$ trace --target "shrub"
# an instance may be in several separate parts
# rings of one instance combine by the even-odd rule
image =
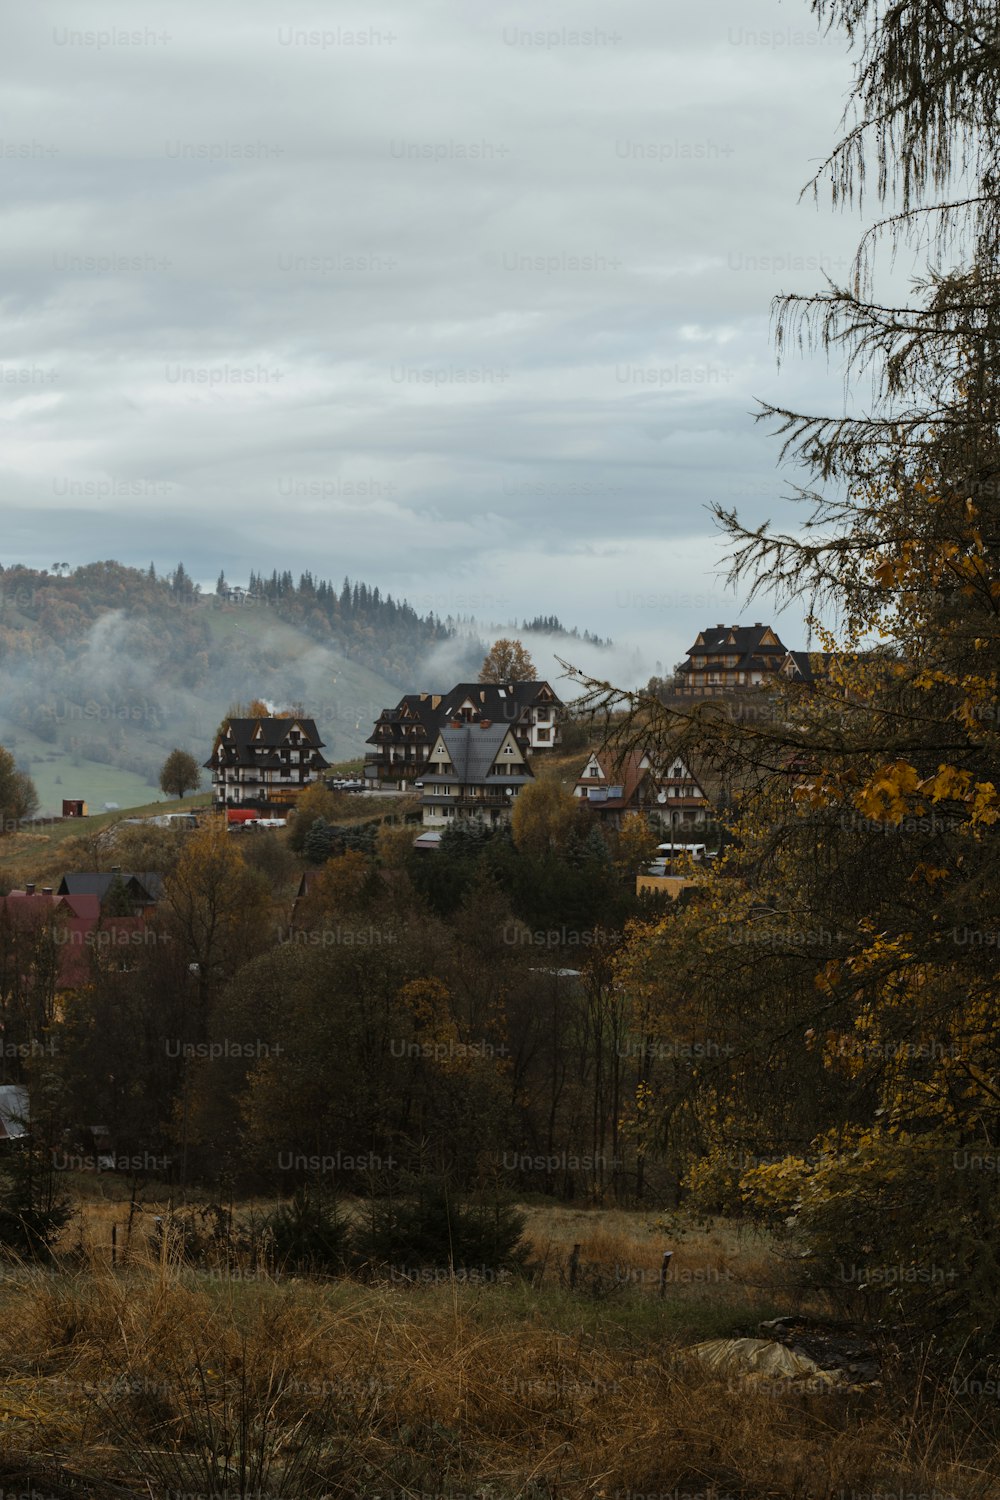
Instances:
[[[281,1206],[266,1220],[274,1266],[282,1270],[335,1272],[344,1270],[347,1258],[348,1224],[341,1218],[335,1200],[323,1195],[309,1195],[299,1191],[288,1205]]]
[[[73,1212],[68,1199],[56,1192],[54,1172],[50,1154],[37,1144],[25,1143],[12,1145],[0,1171],[0,1248],[19,1257],[32,1260],[45,1259]]]
[[[362,1261],[375,1266],[388,1266],[411,1275],[430,1268],[442,1271],[490,1271],[520,1268],[529,1252],[521,1242],[526,1220],[523,1215],[499,1197],[481,1200],[456,1195],[443,1179],[424,1179],[415,1185],[413,1194],[376,1205],[367,1226],[356,1235],[355,1248]]]

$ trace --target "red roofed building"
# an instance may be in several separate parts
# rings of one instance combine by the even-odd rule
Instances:
[[[147,922],[144,915],[102,917],[99,898],[95,894],[73,895],[60,894],[47,887],[38,892],[30,884],[23,892],[15,891],[0,899],[0,986],[8,988],[14,982],[24,983],[38,977],[39,966],[52,969],[51,985],[54,995],[74,990],[91,981],[91,954],[96,951],[124,954],[146,941]]]
[[[680,756],[671,756],[666,765],[658,769],[648,752],[634,750],[621,757],[608,750],[591,753],[574,790],[574,795],[584,800],[600,819],[618,827],[626,813],[641,813],[664,827],[694,826],[705,821],[709,811],[709,801],[700,785]]]

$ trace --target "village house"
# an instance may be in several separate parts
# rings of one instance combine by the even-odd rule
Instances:
[[[441,718],[439,711],[443,696],[420,693],[405,695],[396,707],[383,710],[366,743],[378,747],[365,754],[364,776],[367,782],[374,785],[389,784],[399,787],[409,784],[422,774],[437,736]]]
[[[53,1001],[91,981],[91,955],[97,950],[114,954],[118,967],[130,965],[129,955],[146,940],[147,916],[156,903],[148,894],[147,884],[160,881],[160,876],[120,876],[125,889],[136,898],[130,913],[105,914],[101,906],[118,872],[111,875],[65,875],[58,889],[48,886],[37,888],[33,882],[0,898],[0,945],[6,956],[5,968],[18,972],[22,982],[29,978],[27,971],[40,965],[49,972]],[[54,954],[54,968],[46,954]]]
[[[584,800],[601,821],[617,828],[628,813],[640,813],[662,829],[673,831],[696,828],[709,817],[710,803],[703,789],[681,756],[673,754],[659,769],[648,751],[634,750],[621,757],[606,749],[591,753],[574,788],[574,795]]]
[[[213,804],[217,809],[250,808],[271,814],[294,806],[295,799],[309,785],[318,779],[329,764],[321,754],[323,744],[314,720],[307,718],[266,716],[258,718],[228,720],[216,738],[210,759],[204,765],[212,772]]]
[[[666,833],[699,828],[709,820],[711,809],[710,800],[704,788],[681,755],[670,755],[657,780],[656,802],[660,826]]]
[[[789,649],[780,665],[779,672],[789,681],[812,687],[827,677],[835,654],[826,652],[793,651]]]
[[[688,661],[680,666],[675,686],[678,693],[687,696],[719,696],[728,691],[760,687],[774,681],[788,655],[787,649],[769,626],[756,621],[753,626],[719,625],[702,630],[688,653]]]
[[[510,725],[482,719],[467,723],[457,719],[440,730],[428,758],[428,767],[421,777],[423,823],[425,827],[446,826],[455,820],[479,817],[491,825],[508,821],[517,795],[534,778],[527,753],[518,743]]]
[[[82,916],[91,909],[88,903],[94,903],[96,915],[102,909],[110,891],[120,883],[133,915],[145,915],[152,911],[162,896],[163,880],[159,872],[123,872],[120,867],[112,867],[111,872],[74,872],[63,875],[56,892],[57,897],[67,898],[78,915]],[[26,887],[27,894],[35,894],[34,884]],[[43,888],[43,894],[50,893],[48,888]]]
[[[557,747],[560,738],[559,715],[563,705],[547,681],[503,683],[460,683],[445,695],[422,693],[405,695],[395,708],[383,710],[367,743],[376,747],[365,755],[365,779],[373,784],[389,784],[402,789],[423,773],[442,727],[452,724],[489,722],[510,728],[519,747],[526,755]]]

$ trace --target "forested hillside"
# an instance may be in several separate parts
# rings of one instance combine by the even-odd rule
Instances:
[[[133,804],[155,797],[158,770],[170,749],[178,745],[204,760],[220,717],[230,703],[262,697],[278,705],[304,704],[320,724],[330,760],[357,755],[378,711],[396,698],[437,642],[452,639],[452,628],[381,597],[363,585],[346,585],[342,598],[306,579],[298,590],[286,576],[240,605],[200,593],[182,566],[167,578],[108,561],[85,565],[67,576],[10,566],[0,576],[0,736],[38,786],[43,812],[56,808],[63,795]]]
[[[425,615],[366,584],[345,578],[339,588],[305,571],[296,584],[291,573],[251,574],[247,588],[231,587],[221,573],[214,593],[200,590],[182,563],[166,576],[104,560],[69,570],[65,563],[45,572],[14,565],[0,569],[0,740],[36,782],[42,812],[57,810],[63,797],[84,797],[98,809],[106,800],[132,806],[158,797],[158,771],[170,750],[178,746],[204,761],[217,725],[229,704],[261,698],[276,706],[302,705],[321,727],[328,759],[341,760],[361,754],[375,717],[406,690],[446,690],[454,681],[477,677],[487,646],[473,621]],[[545,634],[599,642],[545,618]]]

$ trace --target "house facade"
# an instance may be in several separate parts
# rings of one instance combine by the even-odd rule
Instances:
[[[365,779],[374,784],[387,784],[403,789],[424,773],[440,732],[447,726],[484,723],[500,724],[510,729],[518,746],[527,755],[556,747],[560,739],[559,715],[563,705],[548,682],[514,682],[510,683],[460,683],[447,694],[412,693],[403,697],[395,708],[383,710],[367,743],[374,748],[365,755]]]
[[[700,828],[711,817],[711,805],[704,789],[682,756],[675,755],[668,758],[657,780],[656,806],[661,828],[666,832]]]
[[[808,686],[812,686],[828,677],[831,664],[835,653],[798,651],[788,650],[779,668],[781,674],[791,682]]]
[[[230,719],[217,735],[211,756],[204,766],[211,772],[213,804],[216,808],[253,808],[270,814],[293,806],[298,795],[330,766],[321,753],[323,743],[313,719],[264,717],[253,719]]]
[[[457,820],[480,818],[490,826],[509,821],[519,791],[534,779],[528,756],[508,725],[478,720],[467,723],[456,721],[440,730],[433,745],[422,778],[422,822],[425,827],[445,827]]]
[[[674,689],[682,696],[720,696],[728,692],[763,687],[773,683],[782,671],[790,654],[771,627],[757,621],[753,626],[717,625],[701,631],[688,653],[688,661],[680,667]]]
[[[421,693],[405,695],[395,708],[383,710],[366,743],[376,747],[365,754],[364,776],[370,784],[385,784],[400,788],[409,784],[422,775],[439,732],[441,695]]]
[[[633,751],[623,757],[606,750],[591,753],[574,788],[574,795],[584,801],[601,821],[617,828],[628,813],[640,813],[666,831],[679,831],[700,827],[710,815],[710,803],[701,786],[681,756],[671,756],[664,765],[657,765],[648,751]]]

